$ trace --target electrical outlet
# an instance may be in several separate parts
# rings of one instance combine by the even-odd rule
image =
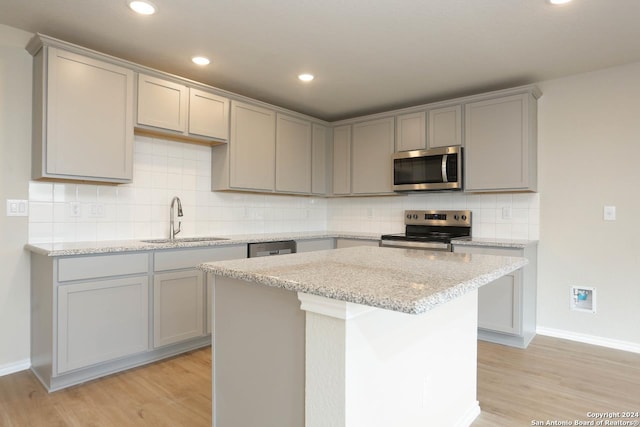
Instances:
[[[606,205],[604,206],[603,215],[603,219],[606,221],[615,221],[616,219],[616,206],[610,206]]]
[[[89,217],[100,218],[104,217],[105,213],[105,208],[104,204],[98,203],[93,203],[89,205]]]
[[[504,206],[506,207],[502,207],[502,219],[506,220],[510,220],[513,218],[512,214],[512,210],[511,206]]]
[[[81,215],[81,206],[79,202],[69,202],[68,205],[69,213],[69,217],[80,217]]]
[[[6,216],[28,216],[28,200],[23,200],[7,199],[6,204]]]

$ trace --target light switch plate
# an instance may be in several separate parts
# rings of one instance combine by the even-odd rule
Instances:
[[[605,205],[604,208],[603,213],[603,217],[605,221],[615,221],[616,219],[616,208],[615,206],[611,206]]]
[[[6,204],[6,216],[28,216],[28,200],[7,199]]]

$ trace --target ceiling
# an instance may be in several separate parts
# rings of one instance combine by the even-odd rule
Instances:
[[[154,16],[139,16],[130,11],[123,0],[0,0],[0,23],[32,32],[38,32],[128,60],[330,121],[540,81],[640,60],[640,0],[576,0],[565,6],[551,6],[544,0],[229,0],[153,0],[160,10]],[[205,68],[194,65],[189,59],[195,55],[208,56],[213,62]],[[317,77],[312,83],[301,83],[296,76],[303,72],[313,73]]]

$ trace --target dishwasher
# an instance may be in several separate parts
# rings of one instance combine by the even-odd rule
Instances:
[[[269,256],[282,255],[296,253],[296,242],[293,240],[289,240],[285,241],[276,241],[268,242],[248,243],[248,256],[249,258]]]

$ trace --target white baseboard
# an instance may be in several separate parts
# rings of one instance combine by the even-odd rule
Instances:
[[[467,410],[467,411],[464,415],[459,421],[456,425],[456,427],[468,427],[472,425],[476,418],[480,415],[481,411],[478,400]]]
[[[547,336],[585,343],[595,345],[636,353],[640,353],[640,343],[631,342],[612,339],[591,335],[556,329],[541,327],[537,327],[536,334]]]
[[[30,359],[25,359],[23,360],[3,365],[0,365],[0,377],[6,375],[7,375],[28,369],[31,367]]]

